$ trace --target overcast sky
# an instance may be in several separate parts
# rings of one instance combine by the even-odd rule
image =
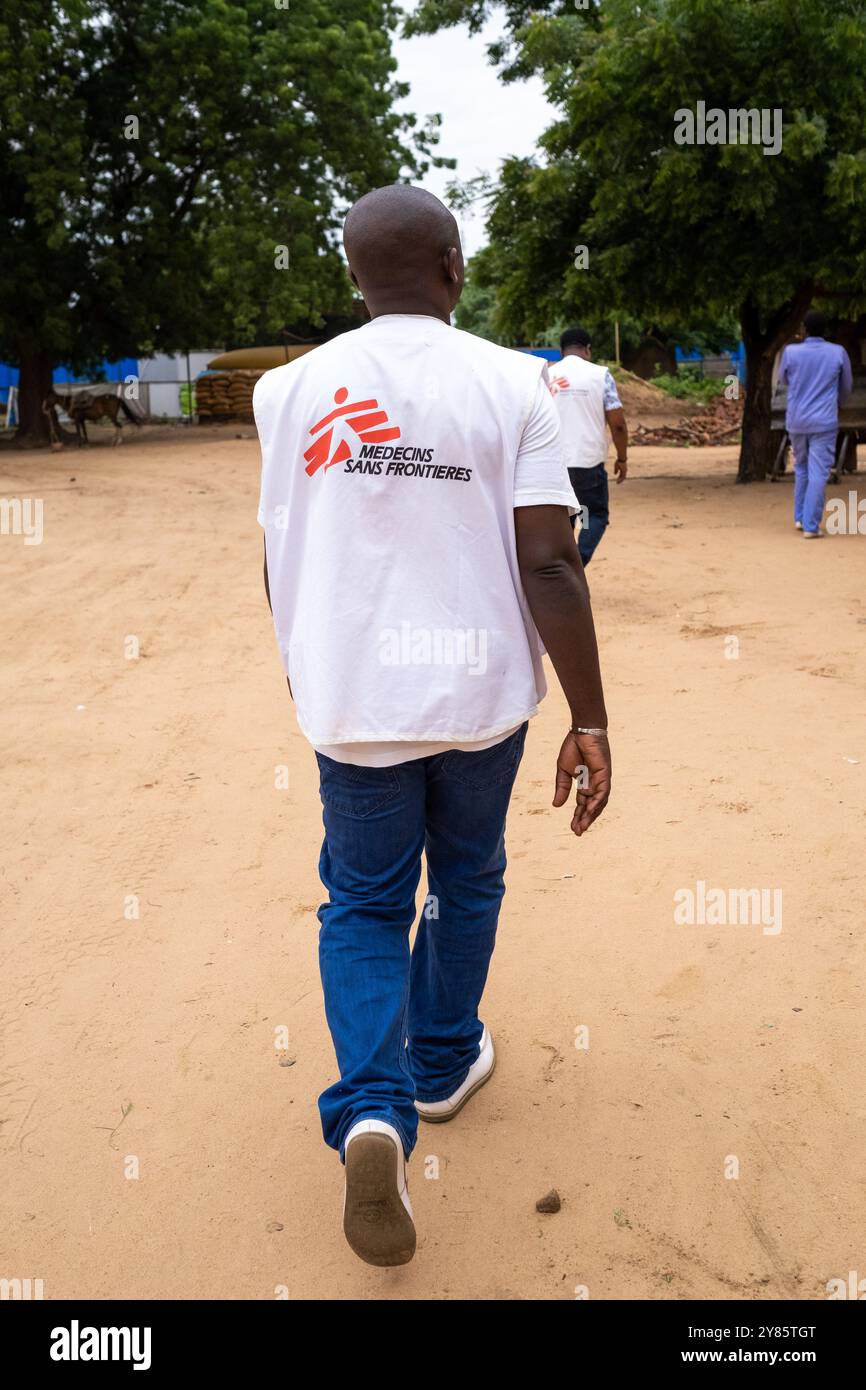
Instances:
[[[502,32],[501,19],[493,19],[479,36],[470,37],[464,26],[408,40],[394,39],[394,52],[399,64],[398,78],[411,84],[410,96],[400,105],[422,117],[438,111],[443,116],[439,153],[458,159],[456,170],[430,170],[423,185],[442,198],[446,183],[453,178],[468,179],[482,171],[495,175],[502,160],[509,155],[525,156],[534,153],[537,139],[554,118],[538,78],[505,86],[487,60],[486,45]],[[465,254],[472,255],[485,241],[482,208],[462,219],[461,232]],[[415,6],[408,0],[404,7],[409,11]]]

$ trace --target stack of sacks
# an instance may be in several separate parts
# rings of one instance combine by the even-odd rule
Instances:
[[[253,370],[234,370],[230,372],[229,398],[233,416],[249,422],[253,421],[252,397],[254,386],[259,377],[263,373]]]
[[[196,383],[197,416],[205,422],[212,420],[238,420],[253,422],[252,395],[255,384],[262,372],[253,370],[231,370],[209,373],[199,378]]]

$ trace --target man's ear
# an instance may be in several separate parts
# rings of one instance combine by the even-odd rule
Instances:
[[[443,268],[447,279],[454,284],[461,284],[460,261],[459,252],[457,248],[451,246],[444,254],[442,260]]]

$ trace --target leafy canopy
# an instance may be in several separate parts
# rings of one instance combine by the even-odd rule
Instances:
[[[265,332],[347,307],[352,296],[335,244],[344,207],[372,186],[423,173],[436,139],[435,122],[423,128],[393,108],[406,89],[395,81],[390,39],[399,16],[391,0],[313,0],[281,5],[250,0],[82,0],[51,6],[38,0],[2,0],[0,7],[0,185],[0,235],[5,273],[0,278],[0,356],[17,360],[25,344],[77,365],[150,349],[172,350]]]
[[[511,77],[540,71],[559,114],[541,139],[542,159],[506,161],[491,209],[490,248],[497,286],[499,330],[525,337],[562,314],[629,311],[648,319],[718,317],[749,300],[764,322],[804,284],[817,294],[838,295],[850,313],[862,300],[866,282],[866,0],[639,0],[607,0],[582,12],[565,3],[513,0],[505,6],[507,39],[491,52]],[[675,113],[703,101],[710,107],[782,109],[782,153],[767,157],[758,144],[679,145],[674,142]],[[477,27],[495,6],[472,0],[425,0],[413,22],[422,29],[469,19]],[[588,246],[589,268],[574,267],[574,248]]]

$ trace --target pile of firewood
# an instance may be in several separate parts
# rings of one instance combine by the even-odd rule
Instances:
[[[677,424],[648,427],[639,424],[631,433],[631,442],[636,445],[667,445],[690,446],[720,445],[734,443],[742,427],[742,405],[740,400],[729,400],[723,396],[718,396],[705,408],[691,417],[682,417]]]
[[[252,395],[255,384],[263,372],[252,370],[236,370],[207,373],[196,381],[196,413],[201,421],[206,423],[210,421],[237,420],[253,422]]]

